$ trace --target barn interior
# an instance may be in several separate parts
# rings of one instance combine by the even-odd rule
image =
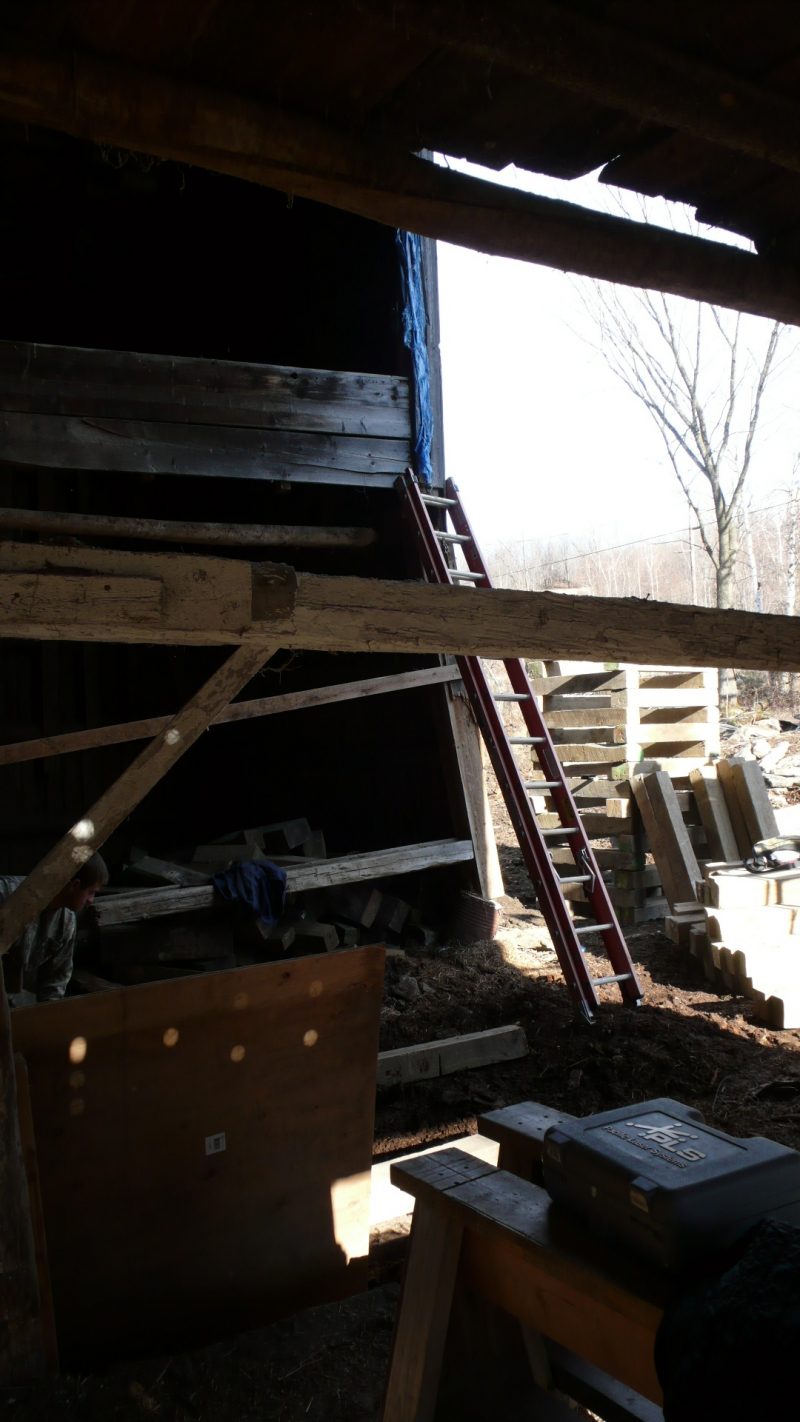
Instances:
[[[234,0],[155,11],[140,0],[110,8],[87,0],[3,4],[0,97],[3,204],[0,245],[7,278],[0,346],[2,532],[3,746],[39,745],[2,762],[2,872],[28,876],[17,902],[0,908],[0,949],[71,879],[79,849],[103,848],[119,888],[135,887],[137,855],[191,863],[196,846],[302,818],[324,838],[323,861],[396,851],[390,872],[367,880],[406,899],[420,929],[447,921],[463,890],[491,899],[497,860],[475,776],[478,731],[447,676],[453,657],[515,657],[800,670],[796,619],[575,596],[429,587],[396,481],[410,465],[434,497],[444,492],[435,285],[435,239],[796,322],[798,318],[796,87],[800,16],[788,3],[667,5],[645,12],[628,1],[440,6],[366,0],[299,8]],[[3,1380],[207,1341],[365,1287],[369,1188],[383,949],[365,933],[339,953],[270,955],[197,975],[157,977],[4,1012],[1,1055],[7,1254],[17,1285],[4,1313]],[[571,178],[600,169],[600,181],[692,204],[699,219],[750,239],[751,252],[495,186],[433,163],[432,152]],[[52,755],[50,739],[173,716],[168,729]],[[313,691],[410,674],[414,684],[314,706]],[[295,695],[299,709],[212,725],[231,703]],[[81,532],[20,521],[20,512],[106,519],[106,529]],[[129,519],[178,525],[149,543],[130,533]],[[651,1365],[621,1375],[657,1405]],[[249,525],[254,541],[219,542],[221,525]],[[202,546],[185,534],[187,523],[207,528]]]

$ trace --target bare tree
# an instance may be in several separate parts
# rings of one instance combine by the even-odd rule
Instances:
[[[743,529],[749,539],[745,495],[768,382],[776,367],[783,329],[778,323],[765,328],[760,350],[744,341],[741,316],[709,306],[680,301],[660,293],[636,292],[595,284],[586,304],[598,331],[600,347],[610,368],[648,411],[662,439],[671,466],[694,517],[702,546],[714,568],[717,606],[724,609],[734,604],[734,579]],[[702,512],[703,495],[710,496],[712,515]]]

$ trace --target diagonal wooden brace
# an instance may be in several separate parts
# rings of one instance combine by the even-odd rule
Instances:
[[[44,857],[19,887],[0,908],[0,955],[5,953],[25,926],[47,907],[85,863],[197,739],[221,711],[253,677],[277,650],[276,645],[240,646],[141,752],[132,763],[87,812]]]

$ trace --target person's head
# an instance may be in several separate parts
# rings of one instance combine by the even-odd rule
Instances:
[[[97,889],[106,885],[109,877],[107,866],[100,853],[95,853],[81,867],[54,902],[54,907],[66,907],[78,913],[93,901]]]

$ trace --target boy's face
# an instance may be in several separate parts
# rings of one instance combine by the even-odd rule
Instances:
[[[65,906],[78,913],[93,901],[99,885],[95,883],[88,886],[82,885],[78,879],[74,879],[67,888],[65,900]]]

